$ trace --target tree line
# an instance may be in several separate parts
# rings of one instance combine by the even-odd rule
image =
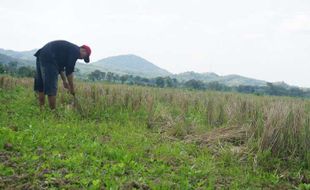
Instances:
[[[130,75],[126,74],[125,75],[121,75],[111,72],[103,72],[99,70],[96,70],[87,75],[86,78],[82,75],[78,69],[76,69],[76,76],[85,80],[94,82],[99,81],[107,81],[107,82],[124,84],[146,86],[164,88],[180,88],[198,90],[210,90],[228,92],[236,92],[252,94],[261,95],[287,96],[296,97],[310,97],[310,90],[304,90],[297,87],[286,87],[272,83],[267,83],[266,86],[254,86],[246,85],[232,86],[228,86],[218,82],[205,82],[198,80],[193,79],[186,81],[179,81],[175,78],[168,77],[162,77],[148,78],[137,76]],[[18,67],[18,62],[11,62],[8,64],[0,64],[0,74],[7,74],[18,77],[34,77],[36,71],[34,67],[28,66],[22,66]]]
[[[0,74],[8,74],[12,76],[23,77],[34,77],[36,71],[34,67],[28,66],[17,66],[20,65],[18,62],[9,62],[8,64],[4,64],[0,63]]]
[[[218,82],[205,82],[198,80],[193,79],[186,81],[179,81],[176,79],[168,76],[166,77],[146,78],[138,76],[128,75],[121,75],[110,72],[103,72],[99,70],[95,70],[87,76],[87,80],[92,81],[106,81],[116,83],[147,86],[165,88],[181,88],[199,90],[211,90],[229,92],[235,92],[252,94],[261,95],[289,96],[294,97],[310,97],[310,90],[303,90],[297,87],[286,87],[272,83],[267,83],[266,86],[254,86],[246,85],[232,86],[228,86]]]

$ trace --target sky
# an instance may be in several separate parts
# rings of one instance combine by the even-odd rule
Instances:
[[[52,0],[0,0],[0,48],[22,51],[41,47],[49,41],[61,39],[70,41],[78,45],[87,44],[92,48],[91,62],[107,57],[124,54],[135,54],[148,60],[156,65],[173,73],[178,73],[188,71],[203,72],[214,72],[220,75],[237,74],[248,77],[274,82],[283,81],[289,84],[305,87],[310,87],[310,0],[185,0]]]

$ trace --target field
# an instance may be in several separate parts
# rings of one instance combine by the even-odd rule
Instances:
[[[270,97],[206,91],[190,91],[174,89],[166,89],[110,84],[78,82],[77,87],[77,98],[76,102],[60,85],[57,103],[58,107],[56,111],[50,111],[47,107],[41,112],[32,89],[34,82],[30,79],[19,79],[0,75],[0,189],[310,189],[310,100],[284,97]]]

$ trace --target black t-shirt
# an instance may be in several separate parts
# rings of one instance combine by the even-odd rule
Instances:
[[[49,60],[56,64],[59,70],[59,72],[64,71],[65,71],[67,76],[73,73],[74,71],[75,64],[80,55],[80,47],[74,44],[67,41],[61,40],[56,40],[58,41],[53,41],[48,43],[43,47],[36,52],[35,55],[37,57],[44,57],[45,60]]]

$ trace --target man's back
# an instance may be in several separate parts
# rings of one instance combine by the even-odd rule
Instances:
[[[80,53],[80,47],[70,42],[63,40],[57,40],[48,43],[39,50],[38,51],[35,55],[36,57],[40,56],[42,59],[51,61],[57,64],[59,70],[64,70],[64,68],[68,68],[66,70],[67,74],[73,73],[73,69],[76,62],[79,57]]]

